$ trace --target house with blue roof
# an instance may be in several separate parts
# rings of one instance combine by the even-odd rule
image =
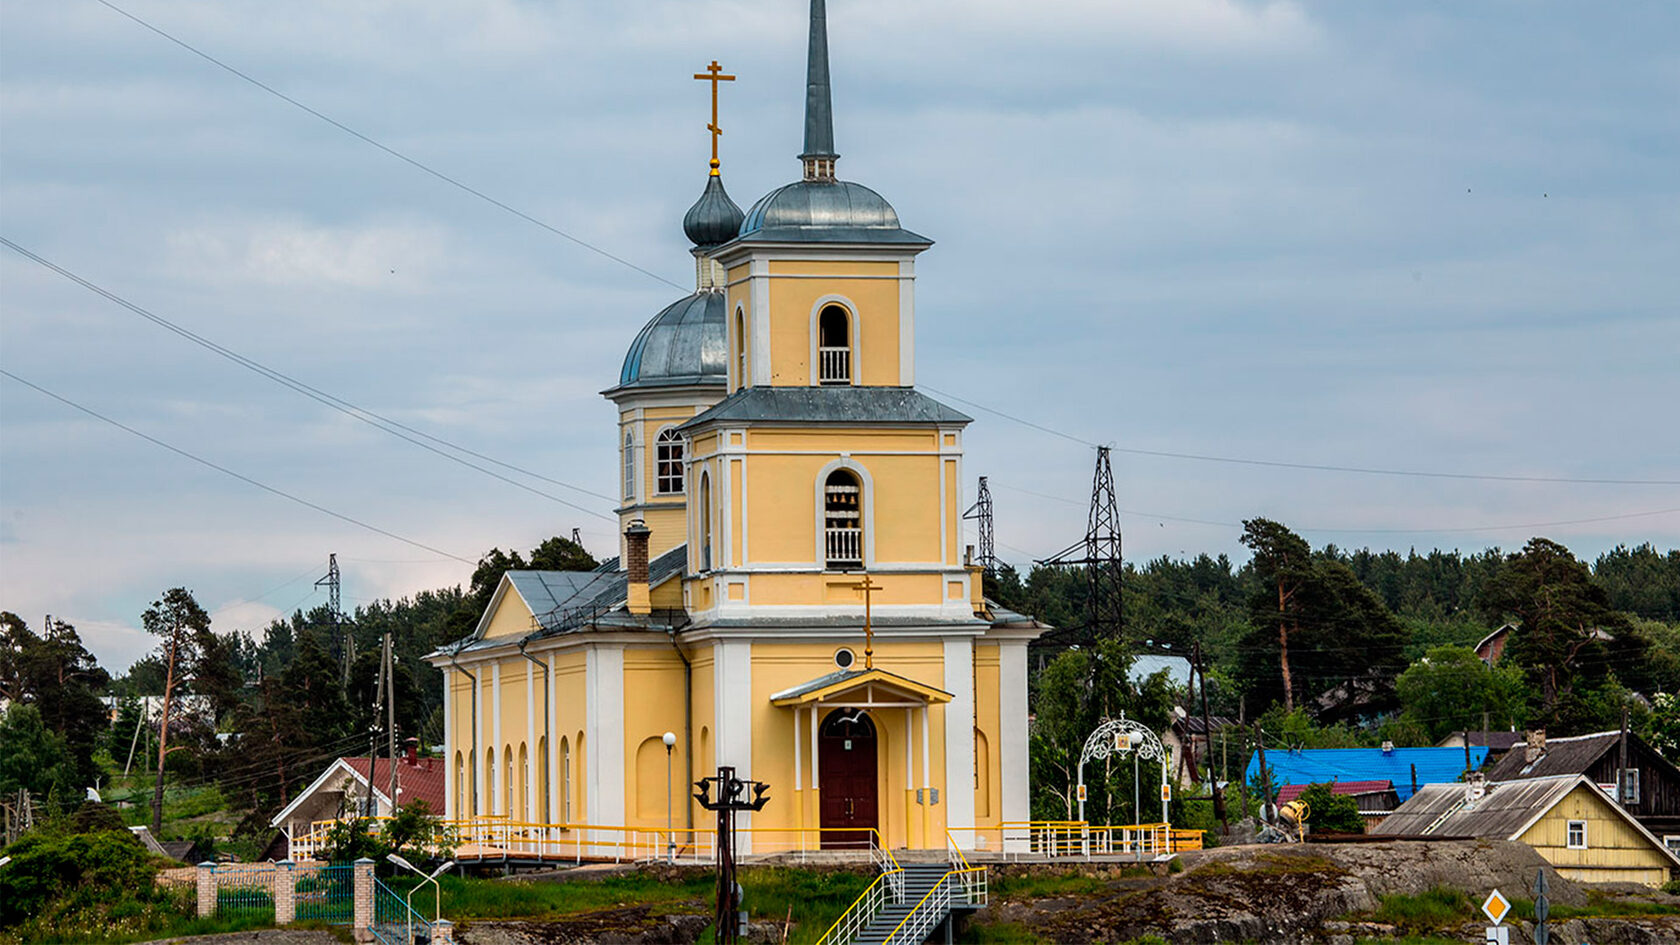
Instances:
[[[1466,770],[1466,754],[1463,748],[1420,747],[1416,748],[1370,748],[1271,750],[1266,751],[1266,765],[1271,771],[1271,787],[1274,792],[1289,784],[1302,785],[1316,783],[1366,781],[1391,781],[1400,801],[1404,802],[1422,785],[1457,782]],[[1488,749],[1483,745],[1468,749],[1471,770],[1479,770],[1487,759]],[[1244,777],[1252,784],[1260,780],[1259,758],[1257,754],[1250,758]]]

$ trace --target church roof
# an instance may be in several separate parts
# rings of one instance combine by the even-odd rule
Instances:
[[[637,336],[626,354],[618,385],[607,393],[635,387],[653,387],[703,384],[722,385],[726,383],[725,299],[722,290],[714,289],[694,293],[669,305],[650,320]]]
[[[844,669],[835,671],[786,690],[771,695],[771,704],[780,707],[818,702],[867,686],[879,685],[898,690],[932,704],[942,704],[952,701],[953,695],[937,688],[879,668],[864,669]]]
[[[902,244],[925,247],[932,244],[932,240],[902,228],[896,211],[880,194],[862,184],[837,180],[801,180],[777,188],[758,200],[747,213],[740,227],[739,240],[756,242],[824,242]]]
[[[968,424],[971,418],[908,387],[877,387],[824,386],[820,387],[750,387],[739,390],[678,428],[689,429],[711,422],[882,423],[915,423]]]
[[[697,247],[704,249],[724,243],[733,238],[738,231],[743,219],[743,213],[727,194],[720,175],[713,173],[709,178],[701,196],[685,215],[683,225],[685,234]]]

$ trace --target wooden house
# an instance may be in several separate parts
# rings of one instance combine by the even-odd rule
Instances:
[[[1622,807],[1672,849],[1680,849],[1680,770],[1632,732],[1627,737],[1627,772],[1619,778],[1621,763],[1620,732],[1612,731],[1548,740],[1542,730],[1528,733],[1527,745],[1510,752],[1487,772],[1488,781],[1505,781],[1578,774],[1603,787],[1608,797],[1615,798],[1617,784],[1625,782]]]
[[[1377,835],[1448,838],[1497,838],[1523,842],[1536,850],[1566,878],[1581,882],[1632,882],[1655,887],[1680,876],[1680,858],[1588,778],[1577,774],[1492,783],[1434,784],[1423,787],[1370,832]]]

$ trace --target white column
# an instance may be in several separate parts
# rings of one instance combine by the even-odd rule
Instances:
[[[899,384],[906,387],[914,385],[915,347],[914,259],[900,261],[900,277],[898,285],[900,303],[899,326]]]
[[[485,734],[484,729],[486,720],[483,692],[483,678],[487,669],[481,664],[473,674],[472,693],[475,709],[473,713],[474,727],[471,739],[471,769],[473,773],[474,785],[471,814],[475,816],[490,813],[486,800]]]
[[[1011,822],[1023,822],[1030,819],[1028,714],[1027,701],[1027,646],[1025,642],[1003,641],[999,645],[1000,659],[999,685],[1000,728],[999,763],[1001,803],[1001,820]],[[1024,835],[1019,839],[1005,841],[1005,852],[1025,850],[1027,840]]]
[[[975,826],[975,778],[974,737],[973,644],[969,637],[944,641],[944,689],[954,697],[944,708],[945,728],[945,780],[944,799],[947,827],[954,828]],[[953,830],[952,835],[963,849],[973,848],[974,832]]]
[[[552,651],[549,655],[545,678],[548,725],[548,743],[545,761],[548,798],[549,821],[554,822],[563,819],[559,791],[566,773],[560,769],[558,741],[561,735],[558,724],[555,685],[557,656]]]
[[[717,721],[718,764],[735,766],[738,778],[752,777],[752,714],[751,643],[746,641],[721,641],[715,644],[714,673],[715,717]],[[752,852],[750,834],[741,834],[738,852],[745,855]],[[738,823],[740,827],[751,827],[752,813],[739,814]]]
[[[460,751],[459,737],[454,727],[453,701],[455,696],[456,675],[452,669],[443,666],[444,688],[444,712],[446,788],[445,820],[453,820],[459,817],[458,809],[459,803],[455,759],[458,752],[465,758],[466,752]]]
[[[922,841],[925,849],[936,848],[929,834],[932,807],[930,738],[929,733],[929,708],[925,705],[920,709],[921,729],[922,781]]]
[[[623,677],[623,644],[597,644],[586,649],[586,692],[587,714],[586,766],[587,800],[586,822],[607,826],[624,825],[626,784],[624,760]]]
[[[819,771],[820,716],[821,708],[819,703],[815,703],[811,706],[810,729],[811,751],[810,774],[810,782],[812,786],[813,806],[813,826],[821,828],[822,813],[820,804],[821,790]]]
[[[494,782],[496,786],[495,796],[487,799],[485,808],[488,813],[508,814],[505,800],[508,786],[504,783],[508,766],[505,759],[506,752],[503,737],[502,714],[501,662],[498,658],[492,665],[490,696],[492,703],[492,738],[496,761],[499,770],[495,773]]]
[[[526,743],[524,771],[520,772],[526,786],[524,793],[524,810],[520,815],[526,823],[537,821],[536,810],[538,804],[536,796],[536,783],[534,775],[537,759],[535,681],[536,666],[528,660],[524,660],[526,699]]]
[[[748,314],[748,329],[752,334],[750,353],[751,386],[768,386],[771,382],[771,338],[768,261],[762,258],[753,258],[750,263],[750,310]]]

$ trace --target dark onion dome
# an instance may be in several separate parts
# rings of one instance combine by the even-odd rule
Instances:
[[[723,291],[714,289],[695,293],[668,306],[647,323],[632,343],[624,361],[618,386],[607,392],[612,393],[626,388],[689,385],[724,385],[726,381],[725,297]]]
[[[802,180],[778,188],[757,201],[747,213],[740,227],[739,238],[757,241],[814,241],[930,244],[930,240],[902,228],[896,211],[880,194],[861,184],[837,180]]]
[[[687,212],[683,221],[684,233],[698,247],[704,249],[724,243],[735,237],[743,220],[743,211],[728,196],[718,174],[714,169],[700,198]]]

